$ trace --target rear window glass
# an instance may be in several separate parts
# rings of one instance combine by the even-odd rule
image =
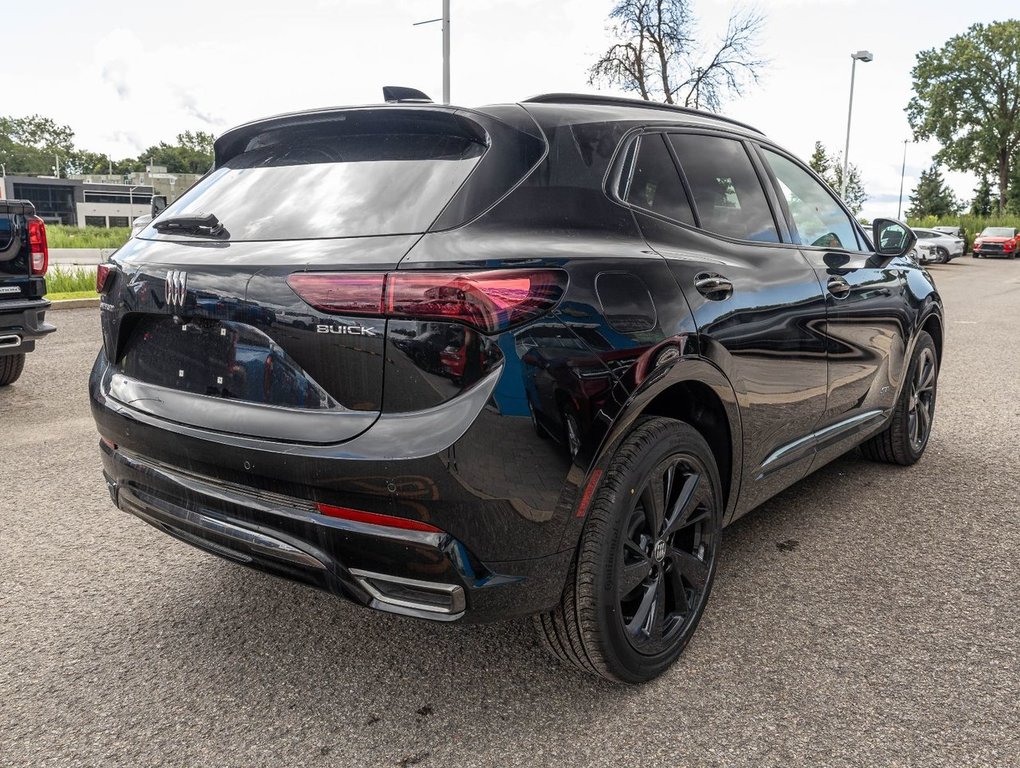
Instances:
[[[246,150],[206,176],[162,214],[161,218],[214,214],[233,240],[284,240],[417,233],[426,231],[477,164],[486,147],[471,137],[424,131],[416,133],[412,125],[398,131],[351,133],[338,121],[333,129],[328,122],[311,128],[272,131],[250,141]]]
[[[765,193],[748,155],[740,141],[707,135],[689,134],[671,134],[670,139],[676,151],[691,190],[702,227],[708,231],[743,240],[778,242],[779,236]]]

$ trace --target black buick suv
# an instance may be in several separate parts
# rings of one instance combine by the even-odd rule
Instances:
[[[711,590],[723,527],[813,470],[856,447],[875,460],[909,465],[921,458],[931,431],[943,337],[943,308],[931,277],[908,257],[914,237],[902,223],[879,219],[867,233],[809,167],[750,127],[715,115],[623,99],[557,94],[477,109],[406,102],[289,114],[242,125],[217,139],[213,169],[98,270],[104,344],[91,375],[90,392],[107,484],[115,504],[174,537],[227,559],[324,589],[374,609],[439,621],[486,621],[530,613],[551,652],[582,669],[625,683],[649,680],[676,660],[697,626]]]

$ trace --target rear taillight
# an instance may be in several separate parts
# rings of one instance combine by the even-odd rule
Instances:
[[[315,507],[317,512],[326,516],[362,523],[399,529],[433,533],[442,533],[441,529],[421,521],[338,506],[316,503]]]
[[[113,265],[107,264],[101,264],[97,266],[96,277],[96,292],[101,294],[105,292],[109,281],[116,269]]]
[[[31,256],[31,272],[35,275],[45,275],[48,268],[48,247],[45,224],[39,216],[32,216],[28,221],[28,234]]]
[[[291,275],[287,281],[291,288],[306,302],[323,313],[381,315],[383,311],[383,296],[385,288],[386,273],[300,273]]]
[[[299,273],[288,277],[288,284],[308,303],[321,311],[331,313],[454,321],[472,326],[486,333],[499,332],[536,318],[552,309],[563,295],[567,281],[566,274],[559,270],[542,269],[538,270],[501,270],[481,272],[398,272],[386,274],[370,273]]]

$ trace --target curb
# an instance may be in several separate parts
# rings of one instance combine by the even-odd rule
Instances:
[[[47,311],[63,310],[93,307],[98,307],[100,302],[99,296],[92,298],[83,298],[52,301],[50,307],[47,308]]]

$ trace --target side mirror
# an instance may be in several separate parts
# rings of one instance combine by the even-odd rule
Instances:
[[[152,198],[150,212],[152,217],[154,218],[160,214],[164,210],[165,210],[168,204],[166,196],[162,195],[154,195]]]
[[[879,218],[874,220],[872,226],[874,244],[878,255],[890,257],[897,257],[905,255],[913,249],[917,240],[916,236],[908,226],[896,220]]]

